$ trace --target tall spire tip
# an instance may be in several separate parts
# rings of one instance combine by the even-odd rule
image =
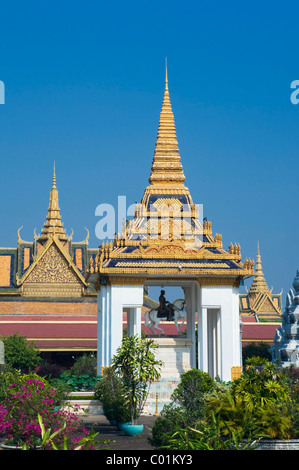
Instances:
[[[168,88],[168,80],[167,65],[167,58],[165,58],[165,87]]]
[[[55,159],[54,161],[54,166],[53,173],[52,188],[56,188],[56,178],[55,163]]]

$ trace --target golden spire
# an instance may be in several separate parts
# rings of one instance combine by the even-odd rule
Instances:
[[[54,167],[52,183],[52,187],[50,191],[50,198],[48,210],[48,214],[41,235],[38,240],[40,242],[46,241],[46,240],[54,235],[62,241],[67,241],[68,238],[65,233],[65,229],[63,229],[63,223],[61,222],[61,218],[59,205],[58,198],[58,192],[56,184],[55,161],[54,163]]]
[[[269,289],[265,280],[262,268],[261,258],[259,248],[259,242],[258,244],[258,248],[256,261],[255,274],[252,284],[248,292],[252,294],[269,292]]]
[[[165,86],[164,97],[160,116],[158,132],[152,166],[152,172],[149,181],[152,185],[160,185],[164,187],[167,185],[183,186],[185,179],[180,158],[175,126],[174,118],[171,106],[168,88],[167,66],[166,64],[165,81]]]

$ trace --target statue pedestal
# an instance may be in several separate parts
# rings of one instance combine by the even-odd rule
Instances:
[[[164,337],[162,338],[154,338],[155,343],[159,346],[158,351],[157,349],[156,357],[163,362],[163,366],[161,370],[161,379],[171,378],[175,377],[180,379],[180,375],[190,369],[191,367],[190,347],[192,346],[193,342],[185,337]]]
[[[144,409],[144,413],[149,414],[154,414],[157,408],[159,413],[160,413],[164,405],[170,402],[170,398],[173,392],[180,382],[180,378],[181,374],[191,369],[191,357],[190,350],[193,342],[185,337],[160,337],[154,339],[155,342],[159,347],[156,353],[156,358],[162,361],[163,365],[161,371],[161,376],[158,381],[151,384],[147,402]]]

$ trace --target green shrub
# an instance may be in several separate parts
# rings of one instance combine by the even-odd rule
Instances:
[[[88,355],[84,354],[84,355],[78,358],[77,359],[71,369],[71,374],[74,375],[80,376],[87,375],[91,377],[96,377],[97,375],[97,362],[96,357],[92,355]]]
[[[189,427],[177,430],[169,439],[169,441],[166,445],[162,446],[162,449],[175,450],[249,450],[257,448],[257,440],[251,435],[245,437],[245,431],[241,430],[237,432],[230,431],[228,436],[223,435],[219,422],[213,415],[208,423],[204,421],[199,423],[193,428]]]
[[[254,342],[250,344],[249,344],[242,349],[242,355],[243,365],[245,365],[248,359],[252,358],[253,357],[258,357],[268,360],[266,361],[271,361],[272,357],[271,352],[269,352],[269,345],[265,343],[259,342]]]
[[[125,389],[122,381],[120,377],[118,377],[111,367],[105,369],[105,375],[96,385],[94,389],[94,398],[100,401],[103,407],[103,411],[106,417],[109,421],[126,422],[130,420],[130,414],[128,404],[125,395]]]
[[[15,333],[14,335],[4,338],[2,338],[4,343],[5,353],[5,362],[13,368],[20,370],[23,372],[27,372],[35,368],[43,362],[40,356],[39,350],[35,348],[34,344],[27,341],[26,338]]]
[[[172,402],[184,410],[190,415],[190,419],[194,422],[203,416],[204,400],[205,394],[210,392],[215,389],[215,382],[208,374],[197,369],[192,369],[181,375],[181,380],[171,397]]]
[[[187,427],[191,424],[189,420],[190,416],[185,412],[185,410],[177,406],[173,403],[164,406],[159,416],[155,421],[154,425],[152,429],[152,435],[150,439],[151,444],[155,447],[158,448],[169,445],[170,440],[174,434]]]
[[[217,383],[208,374],[196,369],[192,369],[181,375],[181,381],[171,396],[171,400],[170,404],[164,406],[160,416],[156,420],[152,430],[151,442],[155,447],[159,447],[167,445],[174,434],[180,432],[180,430],[195,426],[203,419],[205,410],[205,396],[211,393],[219,387]]]
[[[0,372],[0,403],[3,403],[5,399],[8,395],[8,387],[19,380],[21,375],[20,372],[14,369],[9,370],[5,369],[3,369],[5,370]]]
[[[261,359],[254,358],[248,361],[248,366],[239,379],[233,382],[231,386],[225,393],[221,392],[208,398],[207,403],[207,416],[214,414],[219,421],[224,433],[228,435],[227,426],[234,432],[238,432],[245,429],[248,436],[250,433],[257,434],[264,434],[272,438],[285,439],[292,437],[292,422],[290,412],[292,405],[290,390],[285,380],[278,370],[276,366]]]
[[[65,374],[61,374],[57,380],[57,383],[68,387],[70,391],[92,391],[96,385],[99,379],[99,377],[90,377],[89,375],[85,374],[80,376],[68,374],[69,373],[63,373]]]
[[[57,364],[53,364],[46,362],[43,364],[39,365],[37,369],[36,370],[36,375],[37,373],[40,377],[49,378],[58,378],[61,374],[62,373],[61,368],[56,365]]]

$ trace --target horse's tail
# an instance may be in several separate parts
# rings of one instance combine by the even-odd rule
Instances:
[[[149,322],[149,311],[146,311],[144,315],[145,323],[144,322],[145,326],[148,326]]]

